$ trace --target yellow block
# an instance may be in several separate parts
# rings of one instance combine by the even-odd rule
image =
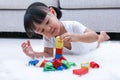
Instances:
[[[56,38],[56,48],[63,48],[64,44],[63,46],[63,41],[59,39],[61,38],[58,36]]]
[[[82,63],[81,64],[81,68],[88,68],[89,70],[90,67],[89,62],[84,62]]]

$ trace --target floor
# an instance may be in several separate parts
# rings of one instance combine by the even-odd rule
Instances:
[[[97,49],[87,54],[79,56],[80,55],[64,55],[67,59],[68,60],[76,63],[78,65],[74,67],[72,67],[69,69],[61,71],[47,72],[43,72],[43,68],[33,66],[29,66],[28,63],[29,60],[32,60],[24,54],[23,53],[21,48],[21,44],[22,42],[28,40],[26,39],[18,39],[10,38],[12,39],[4,38],[0,38],[0,80],[120,80],[120,70],[119,72],[120,65],[119,60],[120,62],[120,41],[107,41],[101,44],[100,48]],[[80,76],[76,75],[75,76],[72,72],[73,69],[78,69],[80,68],[80,64],[85,61],[89,61],[87,62],[93,61],[97,62],[100,66],[100,68],[98,69],[90,69],[88,73],[84,75]],[[34,50],[38,51],[42,51],[43,50],[42,45],[43,45],[42,40],[36,39],[32,39],[30,40]],[[42,61],[41,57],[39,60]],[[45,58],[48,59],[52,59],[50,58]]]

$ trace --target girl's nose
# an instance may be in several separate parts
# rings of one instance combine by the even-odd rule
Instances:
[[[50,25],[49,27],[48,25],[46,28],[46,31],[50,31],[51,29]]]

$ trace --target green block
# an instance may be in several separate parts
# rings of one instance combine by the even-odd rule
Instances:
[[[54,65],[50,62],[46,62],[45,67],[50,67]]]
[[[75,66],[77,65],[73,62],[69,62],[69,65],[71,66]]]
[[[66,60],[62,60],[62,64],[67,68],[70,68],[71,66],[75,66],[77,65],[73,62],[69,62]]]
[[[47,62],[45,65],[43,70],[46,71],[55,71],[56,70],[51,62]]]
[[[67,68],[70,68],[69,62],[65,60],[62,60],[62,64]]]

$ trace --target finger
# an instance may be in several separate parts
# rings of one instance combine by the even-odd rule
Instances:
[[[23,52],[28,53],[28,51],[27,47],[24,47],[23,50]]]
[[[31,46],[30,40],[27,41],[28,46]]]
[[[21,45],[22,49],[23,48],[27,45],[26,44],[24,41]]]
[[[68,43],[72,42],[72,38],[71,40],[70,36],[67,40]]]
[[[70,37],[65,37],[63,41],[67,42],[68,41],[70,40]]]
[[[67,37],[69,37],[68,33],[65,33],[59,37],[61,38],[59,39],[63,40]]]
[[[25,51],[28,49],[28,46],[29,48],[28,44],[25,43],[22,47],[24,52]]]
[[[28,48],[28,46],[26,46],[22,48],[24,49],[22,50],[27,50]]]

